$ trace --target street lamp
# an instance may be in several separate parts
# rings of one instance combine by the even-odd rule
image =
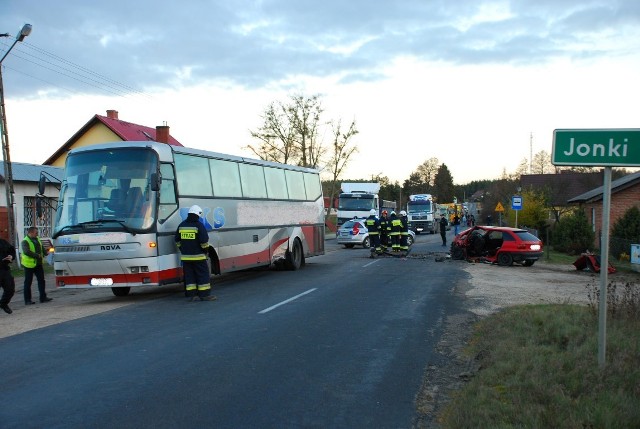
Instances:
[[[4,171],[8,221],[8,242],[15,246],[15,231],[14,198],[13,178],[9,147],[9,142],[7,126],[7,121],[5,109],[4,92],[2,76],[2,63],[9,53],[17,43],[22,41],[32,32],[32,27],[29,23],[24,25],[9,48],[4,54],[0,60],[0,119],[2,151],[4,162]],[[9,33],[3,33],[0,37],[9,37]]]

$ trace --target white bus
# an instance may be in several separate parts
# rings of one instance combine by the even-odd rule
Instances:
[[[279,265],[295,270],[305,263],[305,258],[323,254],[325,233],[322,189],[318,171],[310,169],[152,142],[117,142],[73,149],[68,155],[56,213],[53,241],[55,252],[53,258],[57,288],[83,288],[110,287],[116,296],[127,296],[131,287],[160,285],[180,282],[182,278],[180,259],[174,240],[174,234],[180,222],[186,218],[189,207],[197,203],[205,212],[202,221],[209,233],[211,272],[217,274],[260,266]]]

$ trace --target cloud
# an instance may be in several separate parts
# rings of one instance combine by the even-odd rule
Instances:
[[[67,90],[94,93],[108,92],[93,81],[105,77],[141,91],[151,88],[193,84],[219,79],[229,80],[248,87],[260,87],[293,75],[321,76],[342,74],[350,80],[379,78],[377,70],[399,57],[412,56],[427,61],[443,61],[453,64],[538,64],[558,57],[581,58],[629,53],[629,35],[638,36],[639,7],[635,1],[457,1],[424,2],[420,0],[396,2],[362,0],[313,2],[307,1],[193,1],[180,3],[144,0],[133,2],[118,0],[107,2],[65,1],[64,5],[33,0],[5,0],[0,7],[1,25],[9,30],[27,21],[34,25],[34,32],[22,44],[18,44],[7,63],[12,94],[22,96],[56,86],[63,92]],[[93,73],[93,80],[70,75],[61,69],[63,60],[72,61],[66,67],[83,74],[75,65],[80,65]],[[60,58],[48,58],[39,48]]]

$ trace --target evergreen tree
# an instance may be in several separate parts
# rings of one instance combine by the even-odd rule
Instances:
[[[454,189],[453,178],[447,166],[443,163],[439,167],[434,180],[433,194],[436,199],[436,201],[441,203],[445,202],[449,202],[453,201],[454,196]]]
[[[621,253],[630,254],[630,244],[640,242],[640,210],[635,205],[627,210],[624,214],[614,225],[611,232],[610,243],[610,253],[619,260]]]
[[[577,210],[571,214],[565,216],[557,224],[553,232],[553,240],[554,249],[561,252],[565,252],[570,254],[577,255],[593,248],[595,238],[595,234],[592,229],[584,210]]]

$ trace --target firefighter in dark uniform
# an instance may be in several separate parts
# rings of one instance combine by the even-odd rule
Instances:
[[[365,225],[368,231],[370,243],[370,250],[371,254],[370,257],[374,258],[374,254],[381,254],[380,237],[380,222],[376,214],[377,214],[375,209],[370,209],[370,215],[365,221]]]
[[[383,210],[380,220],[380,234],[381,252],[386,252],[389,245],[389,237],[388,232],[389,234],[388,227],[389,227],[388,214],[387,210]]]
[[[401,228],[400,237],[400,251],[406,255],[409,249],[408,244],[408,220],[406,211],[402,210],[400,213]]]
[[[11,272],[11,268],[10,264],[16,259],[16,248],[4,239],[0,239],[0,286],[3,290],[2,296],[0,299],[0,308],[9,315],[12,311],[8,304],[11,300],[15,292],[15,282]]]
[[[400,252],[400,237],[402,229],[402,223],[400,219],[396,215],[395,211],[392,211],[389,218],[389,235],[391,242],[392,252]]]
[[[199,206],[195,205],[189,208],[187,218],[177,228],[175,236],[175,241],[178,248],[180,250],[184,276],[186,296],[190,301],[194,301],[196,297],[203,301],[213,301],[217,297],[210,295],[211,287],[209,269],[207,264],[208,234],[203,224],[200,220],[203,214],[202,210]]]

